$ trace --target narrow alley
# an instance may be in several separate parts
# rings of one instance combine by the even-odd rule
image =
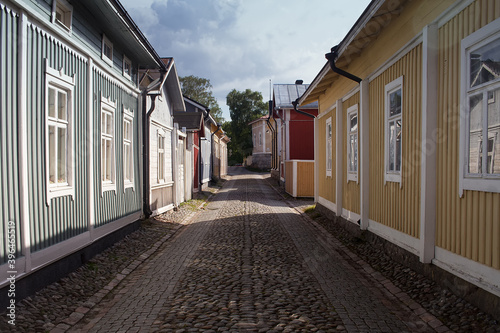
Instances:
[[[279,331],[295,332],[336,331],[359,332],[425,332],[434,331],[433,327],[445,332],[447,328],[417,305],[412,310],[401,301],[401,293],[396,297],[390,291],[394,287],[388,280],[368,269],[360,271],[349,264],[351,260],[360,261],[333,238],[288,205],[261,175],[248,173],[242,168],[238,168],[202,212],[196,215],[146,261],[130,274],[104,299],[67,331],[74,332],[137,332],[148,331],[173,332],[212,331],[268,332]]]

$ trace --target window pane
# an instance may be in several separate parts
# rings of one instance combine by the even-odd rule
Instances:
[[[500,64],[500,39],[498,39],[470,53],[470,86],[473,87],[480,85],[487,82],[495,80],[499,78],[498,71]]]
[[[389,111],[391,112],[389,114],[391,118],[393,116],[401,113],[401,89],[399,89],[389,94],[390,107]]]
[[[126,144],[124,148],[124,169],[125,179],[130,181],[131,180],[130,169],[130,145]]]
[[[113,116],[110,114],[106,114],[106,122],[107,126],[106,130],[106,134],[113,135]]]
[[[393,122],[389,122],[389,161],[388,170],[390,171],[394,171],[395,169],[394,161],[395,159],[395,151],[394,153],[395,145],[395,136],[396,132],[395,129],[395,123]]]
[[[103,111],[101,114],[101,129],[102,133],[106,133],[107,126],[106,123],[106,115]]]
[[[358,114],[354,113],[350,115],[350,131],[357,131],[357,115]]]
[[[401,121],[400,119],[396,121],[396,155],[395,157],[396,171],[401,171],[401,149],[402,151],[401,142]]]
[[[482,143],[482,123],[483,95],[479,93],[478,95],[472,96],[469,101],[470,106],[469,121],[469,127],[468,132],[469,136],[468,167],[468,172],[472,174],[482,172],[482,151],[481,147]]]
[[[500,128],[500,105],[499,101],[500,93],[500,89],[496,89],[488,92],[488,130],[487,153],[487,173],[500,174],[500,145],[498,145]]]
[[[55,130],[56,130],[55,126],[49,126],[49,154],[48,158],[49,166],[49,183],[51,184],[55,184],[56,182],[56,139]]]
[[[57,163],[58,183],[67,183],[67,175],[66,144],[67,141],[66,136],[66,128],[58,128],[58,140],[57,151],[58,149],[57,156]]]
[[[62,92],[63,91],[58,91],[58,119],[63,120],[67,120],[67,113],[66,104],[67,100],[66,93]]]
[[[48,105],[49,109],[48,111],[49,117],[51,117],[55,118],[56,116],[55,106],[56,100],[56,93],[55,89],[51,88],[49,88]]]
[[[112,180],[112,175],[111,171],[113,166],[112,163],[112,144],[110,140],[106,140],[106,165],[105,180],[110,181]]]
[[[349,153],[349,171],[352,172],[356,172],[357,170],[357,134],[352,134],[351,136],[350,134]]]

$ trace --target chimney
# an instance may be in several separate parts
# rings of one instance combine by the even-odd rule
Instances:
[[[301,79],[295,81],[296,86],[297,85],[302,85],[303,84],[303,80],[299,80]]]

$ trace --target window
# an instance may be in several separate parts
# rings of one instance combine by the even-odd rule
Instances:
[[[347,181],[358,181],[358,105],[350,107],[347,111],[347,164]]]
[[[253,146],[256,147],[256,135],[254,132],[253,137]]]
[[[131,79],[132,74],[132,64],[130,60],[125,56],[124,55],[123,64],[123,75],[129,79]]]
[[[101,169],[102,191],[116,190],[115,175],[115,150],[114,146],[115,138],[115,126],[114,117],[116,108],[114,103],[103,97],[101,100]]]
[[[158,181],[161,182],[165,181],[165,136],[159,133],[158,136]]]
[[[105,35],[103,35],[102,40],[102,51],[101,58],[105,61],[111,66],[113,66],[113,45]]]
[[[133,187],[134,185],[134,179],[133,156],[133,114],[126,109],[124,109],[123,124],[123,162],[124,184],[124,188]]]
[[[332,121],[331,117],[326,120],[326,176],[332,176],[332,125],[331,123]]]
[[[499,142],[500,126],[500,75],[498,71],[500,67],[500,33],[497,29],[500,19],[497,20],[465,38],[462,42],[462,70],[462,102],[464,106],[461,119],[460,166],[460,196],[465,189],[494,192],[500,192],[500,146]]]
[[[67,1],[63,0],[57,0],[53,2],[52,15],[52,22],[55,23],[69,31],[71,30],[72,24],[72,12],[73,8]]]
[[[385,181],[401,182],[402,150],[402,91],[403,77],[398,78],[385,86],[385,170]]]
[[[262,146],[262,133],[259,133],[259,146]]]
[[[70,195],[74,198],[73,176],[74,172],[73,153],[73,137],[72,133],[73,103],[74,77],[70,77],[65,75],[60,71],[55,70],[47,66],[46,77],[46,149],[47,204],[50,204],[50,200],[55,197]]]

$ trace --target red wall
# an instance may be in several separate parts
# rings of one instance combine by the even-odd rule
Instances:
[[[290,155],[290,159],[310,160],[314,160],[314,123],[312,118],[308,118],[312,120],[300,121],[290,121],[289,125]]]

